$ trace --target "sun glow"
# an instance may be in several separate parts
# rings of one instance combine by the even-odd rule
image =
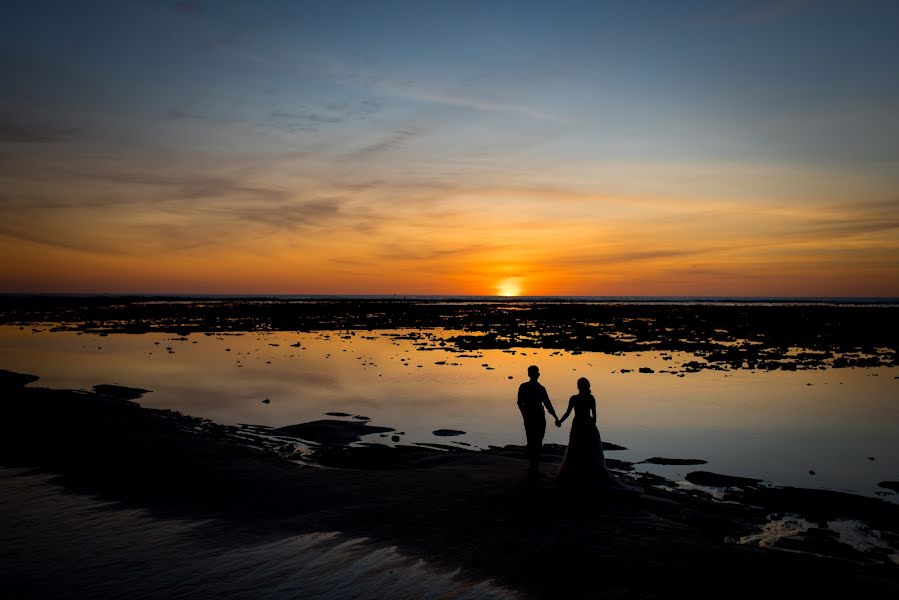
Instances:
[[[502,281],[496,286],[497,291],[497,295],[506,297],[517,296],[521,295],[521,281],[517,278],[510,278]]]

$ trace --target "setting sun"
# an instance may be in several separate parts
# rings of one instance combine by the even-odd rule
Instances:
[[[496,286],[498,296],[519,296],[521,293],[521,281],[517,278],[510,278],[502,281]]]

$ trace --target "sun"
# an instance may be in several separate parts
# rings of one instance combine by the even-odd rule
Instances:
[[[499,282],[496,287],[497,295],[506,297],[519,296],[521,293],[521,280],[518,278],[508,278]]]

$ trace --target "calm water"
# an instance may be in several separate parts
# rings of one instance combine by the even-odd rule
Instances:
[[[635,462],[654,456],[706,459],[710,464],[692,468],[637,465],[641,469],[676,478],[695,468],[761,478],[777,484],[845,490],[870,495],[885,491],[876,482],[899,478],[899,368],[837,369],[792,372],[704,371],[680,377],[665,373],[637,374],[637,368],[669,369],[696,357],[680,353],[572,354],[551,350],[452,352],[439,341],[457,333],[446,330],[307,333],[290,332],[176,336],[169,334],[112,334],[105,336],[2,326],[0,330],[0,368],[40,375],[39,386],[85,388],[106,382],[152,390],[140,402],[147,406],[173,409],[228,424],[244,423],[281,426],[322,418],[328,410],[368,416],[373,424],[391,426],[404,433],[401,443],[462,441],[479,447],[523,442],[523,432],[515,403],[517,385],[526,379],[526,366],[537,363],[543,374],[541,380],[561,414],[579,376],[589,377],[598,401],[599,423],[604,440],[630,448],[609,456]],[[567,443],[567,430],[549,426],[546,442]],[[436,438],[431,431],[442,428],[464,430],[466,435],[455,438]]]

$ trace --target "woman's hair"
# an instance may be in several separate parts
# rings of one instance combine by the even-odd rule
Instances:
[[[582,377],[577,380],[577,386],[580,392],[589,393],[591,392],[589,379]]]

